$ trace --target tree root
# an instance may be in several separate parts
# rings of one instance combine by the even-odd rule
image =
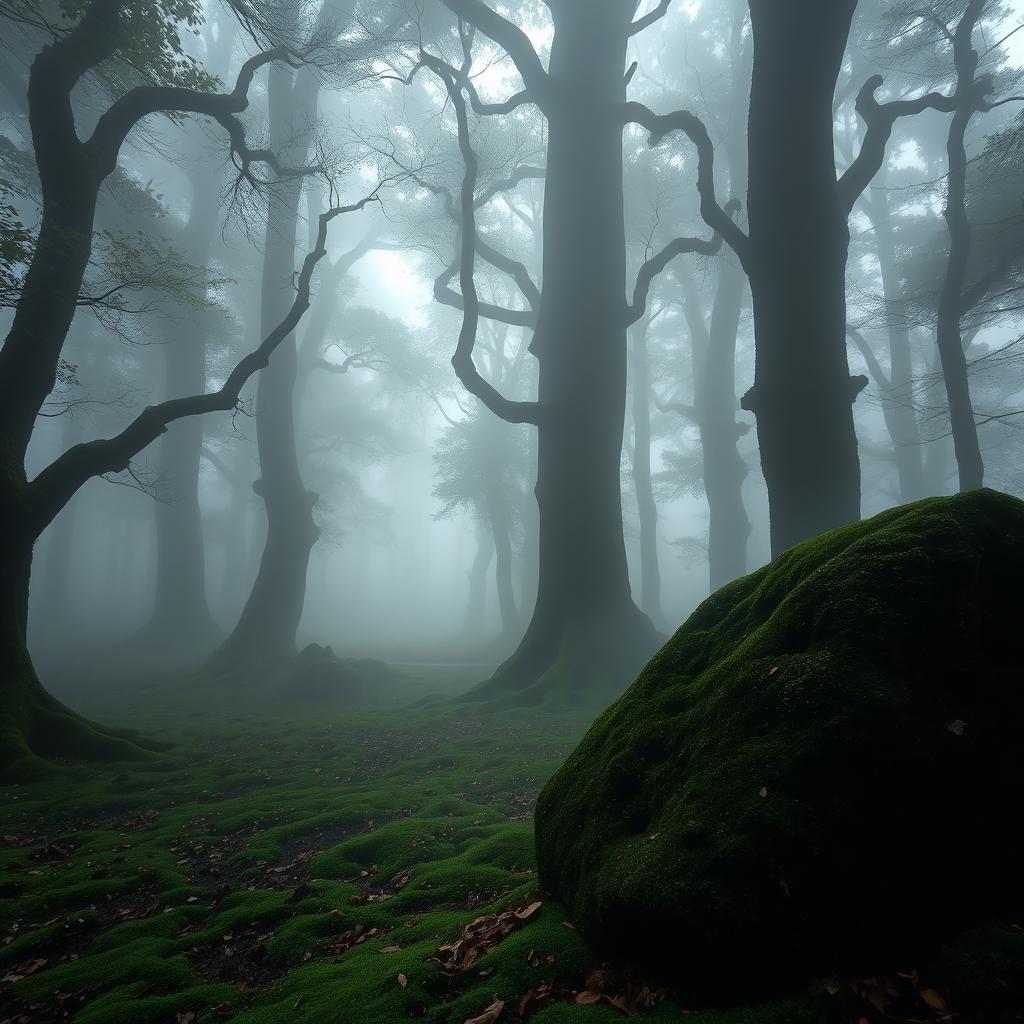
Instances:
[[[0,777],[22,782],[52,772],[57,761],[93,761],[97,762],[142,761],[151,758],[167,746],[145,739],[131,730],[112,729],[82,718],[46,692],[33,673],[4,680],[0,694]]]
[[[565,624],[555,640],[531,626],[518,650],[496,670],[493,676],[464,695],[462,701],[482,703],[491,710],[540,705],[571,708],[589,707],[602,708],[621,694],[665,640],[646,617],[633,606],[616,614],[601,616],[585,622]]]

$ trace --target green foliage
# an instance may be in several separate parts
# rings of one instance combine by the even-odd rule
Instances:
[[[204,16],[203,4],[198,0],[156,0],[152,2],[133,1],[125,4],[121,16],[119,43],[116,56],[130,70],[129,81],[136,76],[146,84],[174,86],[209,91],[217,84],[217,80],[204,71],[192,56],[185,52],[182,36],[188,32],[197,33]],[[70,23],[79,20],[90,0],[60,0],[61,13]]]
[[[227,278],[211,276],[207,268],[191,265],[166,238],[139,230],[131,233],[100,231],[94,236],[93,251],[87,278],[89,293],[80,298],[80,304],[106,309],[111,314],[128,312],[133,307],[127,293],[158,295],[164,300],[196,310],[212,308],[215,302],[215,292],[231,281]]]
[[[34,234],[22,224],[16,207],[3,201],[10,187],[4,182],[0,181],[0,307],[14,307],[20,294],[22,276],[30,261],[34,247]]]
[[[435,517],[441,519],[451,518],[459,509],[469,510],[477,519],[486,521],[489,517],[488,504],[497,501],[507,508],[516,522],[520,520],[526,495],[525,483],[527,468],[526,433],[524,429],[505,423],[486,410],[478,410],[467,418],[448,426],[443,432],[434,453],[436,483],[433,493],[440,501],[442,507]]]

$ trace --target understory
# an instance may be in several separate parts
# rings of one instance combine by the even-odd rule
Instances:
[[[589,716],[518,710],[491,712],[448,700],[476,679],[422,672],[386,708],[358,711],[307,705],[301,713],[186,679],[74,698],[88,715],[175,745],[152,760],[116,765],[59,766],[53,776],[27,785],[0,784],[0,1022],[107,1024],[198,1024],[209,1021],[370,1024],[416,1019],[454,1024],[478,1018],[485,1024],[531,1019],[543,1024],[604,1024],[637,1013],[658,1021],[684,1019],[693,1024],[779,1024],[953,1020],[985,1024],[1023,1020],[1024,932],[995,926],[964,936],[929,963],[909,964],[881,979],[824,978],[792,999],[752,1008],[702,1010],[643,971],[599,963],[561,907],[537,889],[532,815],[536,793],[590,725]]]

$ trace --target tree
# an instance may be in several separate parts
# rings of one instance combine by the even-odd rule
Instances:
[[[208,662],[214,670],[278,663],[295,654],[296,634],[303,611],[310,554],[320,534],[312,512],[318,495],[305,488],[296,447],[294,401],[299,362],[294,338],[288,338],[269,372],[262,376],[256,400],[256,423],[261,477],[253,486],[267,513],[266,542],[253,588],[234,629]],[[360,22],[358,10],[344,13],[325,0],[319,6],[306,46],[321,50],[317,64],[294,68],[280,62],[271,66],[268,87],[269,127],[272,150],[286,153],[293,164],[305,163],[312,145],[321,89],[329,76],[339,80],[362,78],[402,19],[382,28],[379,10],[367,24],[379,30],[379,35]],[[282,182],[271,197],[266,218],[261,290],[261,332],[265,332],[280,318],[294,266],[303,180],[293,177]],[[283,6],[285,16],[299,33],[301,5],[293,0]]]
[[[746,274],[734,254],[726,249],[713,260],[713,295],[707,300],[686,264],[672,271],[681,292],[695,375],[692,402],[676,395],[677,387],[670,385],[668,407],[698,426],[704,493],[708,507],[708,536],[707,555],[710,592],[747,572],[747,547],[751,528],[742,491],[749,470],[739,451],[739,440],[750,428],[737,420],[738,405],[736,375],[738,333],[747,295]],[[708,43],[698,51],[688,47],[686,65],[671,67],[658,59],[658,46],[641,54],[641,65],[635,80],[659,86],[660,102],[672,104],[683,96],[698,95],[702,100],[701,116],[723,160],[715,162],[735,219],[742,220],[741,200],[746,190],[746,143],[744,131],[749,96],[751,48],[746,0],[731,0],[727,3],[703,5],[692,18],[668,23],[659,47],[679,48],[696,35]],[[662,69],[662,80],[656,81],[645,69],[647,62]]]
[[[221,635],[210,611],[206,585],[206,563],[199,497],[200,464],[204,433],[203,420],[189,417],[169,429],[160,442],[158,472],[162,487],[170,492],[155,504],[157,552],[153,611],[137,642],[163,666],[191,664],[208,654]],[[162,325],[166,399],[203,391],[208,377],[206,335],[209,325],[186,309],[178,309],[177,315]],[[221,183],[208,167],[195,168],[190,172],[191,204],[181,237],[187,258],[195,266],[206,267],[210,264],[219,219]],[[227,66],[236,34],[236,20],[226,11],[215,42],[208,37],[205,65],[212,73]]]
[[[860,469],[852,406],[868,378],[850,374],[846,351],[846,273],[850,237],[848,219],[856,201],[879,170],[896,120],[929,109],[953,111],[958,100],[935,92],[879,104],[875,96],[883,84],[881,76],[870,77],[857,95],[857,110],[867,126],[858,154],[841,175],[836,173],[833,98],[858,0],[822,4],[812,0],[750,0],[753,65],[748,131],[747,232],[732,224],[717,201],[706,127],[684,110],[660,117],[636,104],[630,104],[634,119],[651,130],[653,142],[676,130],[683,130],[704,154],[708,171],[698,180],[704,217],[732,246],[750,280],[755,329],[755,381],[741,403],[756,416],[762,467],[768,491],[772,553],[777,554],[804,539],[852,521],[860,516]],[[798,39],[806,59],[792,60],[793,46]]]
[[[494,414],[513,423],[532,423],[538,430],[539,584],[534,612],[520,647],[472,697],[479,699],[538,701],[554,689],[600,700],[626,683],[658,644],[658,633],[632,601],[623,535],[620,470],[626,389],[626,330],[643,315],[652,280],[679,254],[715,248],[715,242],[679,237],[653,256],[640,271],[631,303],[627,301],[623,181],[623,130],[632,117],[625,101],[625,56],[628,39],[664,14],[668,4],[634,22],[637,4],[601,0],[593,4],[551,3],[554,33],[547,70],[524,33],[480,0],[444,0],[452,12],[506,50],[523,79],[524,89],[502,103],[487,103],[479,98],[471,79],[473,30],[460,26],[464,63],[457,69],[421,52],[418,61],[441,77],[456,114],[460,147],[466,170],[460,194],[460,290],[465,314],[452,364],[462,384]],[[471,142],[468,105],[480,116],[513,112],[528,102],[536,105],[547,119],[548,144],[544,204],[544,277],[530,350],[540,367],[537,401],[517,401],[502,395],[480,375],[472,358],[481,309],[473,277],[478,243],[475,222],[478,159]]]
[[[988,99],[996,91],[994,74],[1004,59],[1001,38],[979,55],[971,40],[986,25],[997,25],[1006,11],[993,0],[948,0],[923,12],[918,4],[900,1],[888,10],[877,33],[888,51],[897,50],[902,65],[912,60],[919,74],[935,76],[935,68],[949,67],[942,77],[953,85],[938,107],[953,113],[941,145],[945,162],[943,214],[949,249],[940,268],[932,255],[943,247],[927,218],[914,238],[914,263],[901,273],[895,258],[895,232],[887,191],[860,199],[860,207],[868,214],[876,237],[890,344],[890,370],[883,370],[860,331],[851,326],[850,334],[881,390],[883,411],[895,448],[895,458],[903,500],[913,500],[923,493],[924,481],[920,431],[914,406],[909,329],[915,320],[934,330],[961,490],[983,484],[983,461],[969,379],[970,365],[967,337],[976,333],[984,318],[990,326],[1000,314],[990,307],[979,317],[975,308],[1010,276],[1017,258],[1014,201],[994,210],[992,197],[1001,195],[998,180],[970,189],[967,133],[976,114],[1010,101]],[[968,208],[984,208],[980,255]],[[984,155],[991,158],[1001,147],[998,136]],[[980,166],[992,165],[992,159],[982,159]]]
[[[97,197],[101,184],[114,170],[127,134],[148,115],[167,111],[207,115],[229,132],[233,153],[246,173],[255,159],[290,174],[269,151],[249,149],[238,114],[245,110],[252,78],[260,67],[290,58],[284,47],[267,49],[245,62],[231,93],[207,92],[210,82],[191,65],[178,62],[177,4],[137,5],[118,0],[92,0],[76,23],[35,57],[29,76],[29,116],[42,193],[42,218],[9,333],[0,354],[0,548],[0,761],[5,765],[32,754],[62,753],[83,756],[137,756],[142,750],[128,739],[81,720],[48,694],[35,675],[26,645],[29,582],[34,544],[47,525],[87,479],[127,469],[132,458],[180,418],[236,406],[243,383],[262,367],[308,306],[310,277],[323,252],[329,222],[340,213],[364,206],[370,197],[348,208],[334,207],[321,217],[317,248],[306,257],[292,307],[258,347],[237,364],[218,391],[170,400],[146,409],[115,437],[80,443],[70,448],[30,481],[24,462],[37,417],[57,379],[61,355],[77,306],[92,248]],[[148,65],[169,80],[136,85],[112,101],[100,115],[90,136],[83,141],[76,130],[71,94],[83,77],[129,48],[140,45],[152,57]]]
[[[944,213],[949,235],[949,253],[945,276],[939,299],[936,338],[947,394],[951,428],[962,490],[983,487],[984,469],[971,397],[960,321],[971,305],[964,293],[971,245],[971,231],[966,202],[968,160],[965,139],[970,121],[977,112],[988,108],[987,96],[993,87],[991,77],[977,77],[979,55],[972,44],[975,29],[990,0],[969,0],[956,28],[950,34],[957,77],[953,98],[955,105],[947,142],[948,167],[946,203]]]

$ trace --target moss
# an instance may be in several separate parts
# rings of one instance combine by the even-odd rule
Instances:
[[[135,731],[109,729],[80,717],[47,693],[39,682],[25,651],[14,654],[14,664],[5,664],[0,691],[0,777],[10,781],[30,781],[54,773],[55,761],[133,761],[151,757],[158,747],[146,741]]]
[[[0,1017],[110,1024],[163,1024],[194,1012],[197,1021],[240,1021],[244,1024],[393,1024],[413,1017],[435,1024],[461,1024],[501,997],[512,1021],[517,1000],[544,980],[576,990],[601,960],[580,932],[563,926],[570,911],[545,895],[541,912],[484,955],[472,972],[450,979],[432,957],[476,918],[536,898],[532,798],[590,724],[586,714],[508,710],[476,715],[445,702],[424,701],[372,714],[330,709],[294,715],[255,700],[239,712],[237,695],[186,679],[139,682],[124,690],[96,694],[86,710],[93,717],[176,742],[170,754],[147,761],[88,765],[19,785],[0,785],[0,978],[24,964],[44,959],[42,968],[0,988]],[[933,980],[970,1024],[1005,1024],[999,1016],[969,1018],[971,998],[984,1009],[1008,1005],[1019,988],[992,1001],[1015,934],[1004,928],[991,941],[972,934],[951,945]],[[846,1024],[864,1012],[823,1014],[819,984],[795,1000],[685,1016],[695,1024]],[[623,1017],[613,1008],[555,1004],[533,1018],[543,1024],[605,1024]],[[694,1006],[686,992],[669,996],[651,1020],[677,1020]],[[338,940],[358,928],[373,934],[355,946]]]
[[[1024,574],[1024,503],[992,491],[980,491],[899,508],[802,545],[707,600],[652,661],[629,690],[600,717],[539,798],[537,841],[541,881],[567,902],[585,935],[606,955],[643,962],[696,991],[725,1000],[786,989],[831,970],[871,970],[905,956],[922,957],[939,939],[988,914],[1013,914],[1024,907],[1019,861],[1024,852],[1024,822],[1015,811],[1024,799],[1024,694],[1018,635],[1019,587]]]

